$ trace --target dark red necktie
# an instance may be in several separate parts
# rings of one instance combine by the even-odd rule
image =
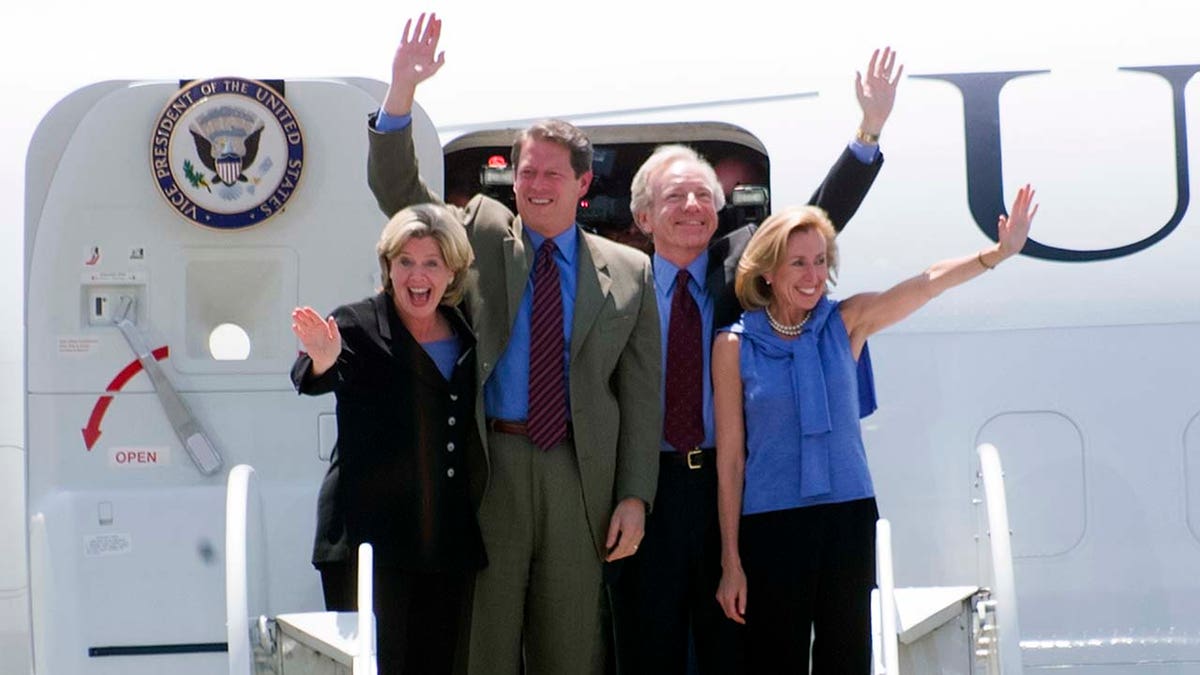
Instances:
[[[563,310],[558,267],[554,260],[555,245],[552,239],[546,239],[538,250],[535,261],[534,288],[531,317],[528,407],[527,429],[532,442],[542,450],[548,450],[566,438],[567,433],[563,357],[564,351]]]
[[[702,323],[698,307],[689,289],[690,274],[685,268],[677,274],[672,300],[667,343],[664,422],[664,439],[678,451],[685,453],[699,446],[704,441],[703,412],[702,366],[703,362]]]

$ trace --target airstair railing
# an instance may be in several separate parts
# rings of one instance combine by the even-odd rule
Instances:
[[[876,524],[876,557],[877,589],[872,591],[872,601],[876,610],[873,614],[873,665],[874,675],[899,675],[899,661],[897,615],[890,522],[886,519],[879,519]]]
[[[358,609],[358,649],[353,661],[353,675],[376,675],[377,669],[375,654],[376,641],[375,636],[375,619],[373,611],[373,550],[370,543],[361,543],[358,549],[357,605]]]
[[[1019,675],[1023,672],[1021,659],[1019,626],[1010,530],[1002,466],[997,448],[988,442],[977,447],[981,468],[980,475],[984,489],[991,568],[990,600],[978,603],[976,622],[979,626],[977,644],[977,655],[993,666],[990,671],[1006,675]]]
[[[262,500],[254,470],[251,466],[243,464],[232,468],[227,481],[225,550],[226,616],[229,670],[230,675],[253,675],[256,671],[256,656],[269,656],[274,651],[271,642],[273,638],[266,609],[265,546]]]
[[[268,611],[266,570],[264,512],[254,468],[244,464],[233,467],[228,476],[226,502],[226,615],[229,675],[283,674],[286,662],[278,658],[276,620]],[[358,548],[357,605],[357,641],[351,665],[352,675],[377,675],[375,627],[373,608],[373,549],[368,542]]]
[[[992,444],[981,444],[977,449],[980,460],[979,478],[984,492],[988,554],[985,558],[991,569],[981,573],[981,589],[974,593],[971,634],[976,664],[991,675],[1019,675],[1023,673],[1012,548],[1003,473],[998,450]],[[872,591],[872,675],[901,675],[900,649],[901,615],[895,583],[891,525],[885,518],[876,523],[876,590]],[[947,587],[953,597],[955,588]]]

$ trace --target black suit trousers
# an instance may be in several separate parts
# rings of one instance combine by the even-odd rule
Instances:
[[[636,555],[627,560],[613,589],[619,675],[682,675],[688,672],[689,632],[695,647],[695,664],[702,675],[742,673],[743,652],[741,627],[725,617],[715,597],[721,574],[715,454],[708,450],[702,469],[690,469],[674,453],[663,453],[654,510],[647,517],[645,536]]]

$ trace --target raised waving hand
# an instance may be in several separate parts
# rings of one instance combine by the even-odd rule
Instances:
[[[342,349],[342,341],[337,324],[332,317],[324,318],[310,307],[296,307],[292,313],[292,331],[301,342],[305,351],[313,361],[312,372],[314,376],[320,376],[335,364]]]
[[[860,129],[877,140],[893,108],[898,84],[903,72],[903,65],[896,66],[896,53],[886,46],[882,51],[876,49],[873,53],[864,76],[861,72],[856,72],[855,86],[856,94],[863,116]]]
[[[392,80],[382,109],[390,115],[410,114],[415,90],[418,84],[433,76],[445,62],[445,53],[438,50],[442,21],[436,17],[436,13],[422,14],[417,18],[415,28],[412,17],[407,20],[392,62]]]
[[[1027,183],[1019,191],[1009,211],[1009,216],[999,215],[998,226],[998,239],[1000,258],[998,262],[1018,253],[1022,250],[1027,240],[1031,223],[1038,210],[1038,205],[1033,203],[1036,191]]]

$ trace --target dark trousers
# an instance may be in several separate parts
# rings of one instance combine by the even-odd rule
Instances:
[[[676,455],[663,453],[653,511],[647,516],[645,536],[636,554],[626,560],[613,589],[619,675],[682,675],[688,671],[689,631],[695,646],[696,666],[703,675],[743,673],[743,647],[740,626],[725,617],[715,597],[720,578],[720,536],[717,515],[717,479],[714,453],[706,451],[701,469],[690,469]]]
[[[376,566],[373,583],[373,600],[376,619],[376,649],[379,675],[431,674],[448,675],[452,672],[458,637],[462,629],[468,573],[412,573],[385,566]],[[318,564],[327,611],[357,611],[357,561]]]
[[[806,673],[810,661],[810,635],[816,634],[811,647],[812,674],[817,675],[869,675],[871,665],[870,596],[875,574],[875,524],[879,516],[874,498],[835,504],[821,505],[743,516],[740,522],[739,547],[747,580],[746,631],[748,668],[757,675],[776,673]]]

